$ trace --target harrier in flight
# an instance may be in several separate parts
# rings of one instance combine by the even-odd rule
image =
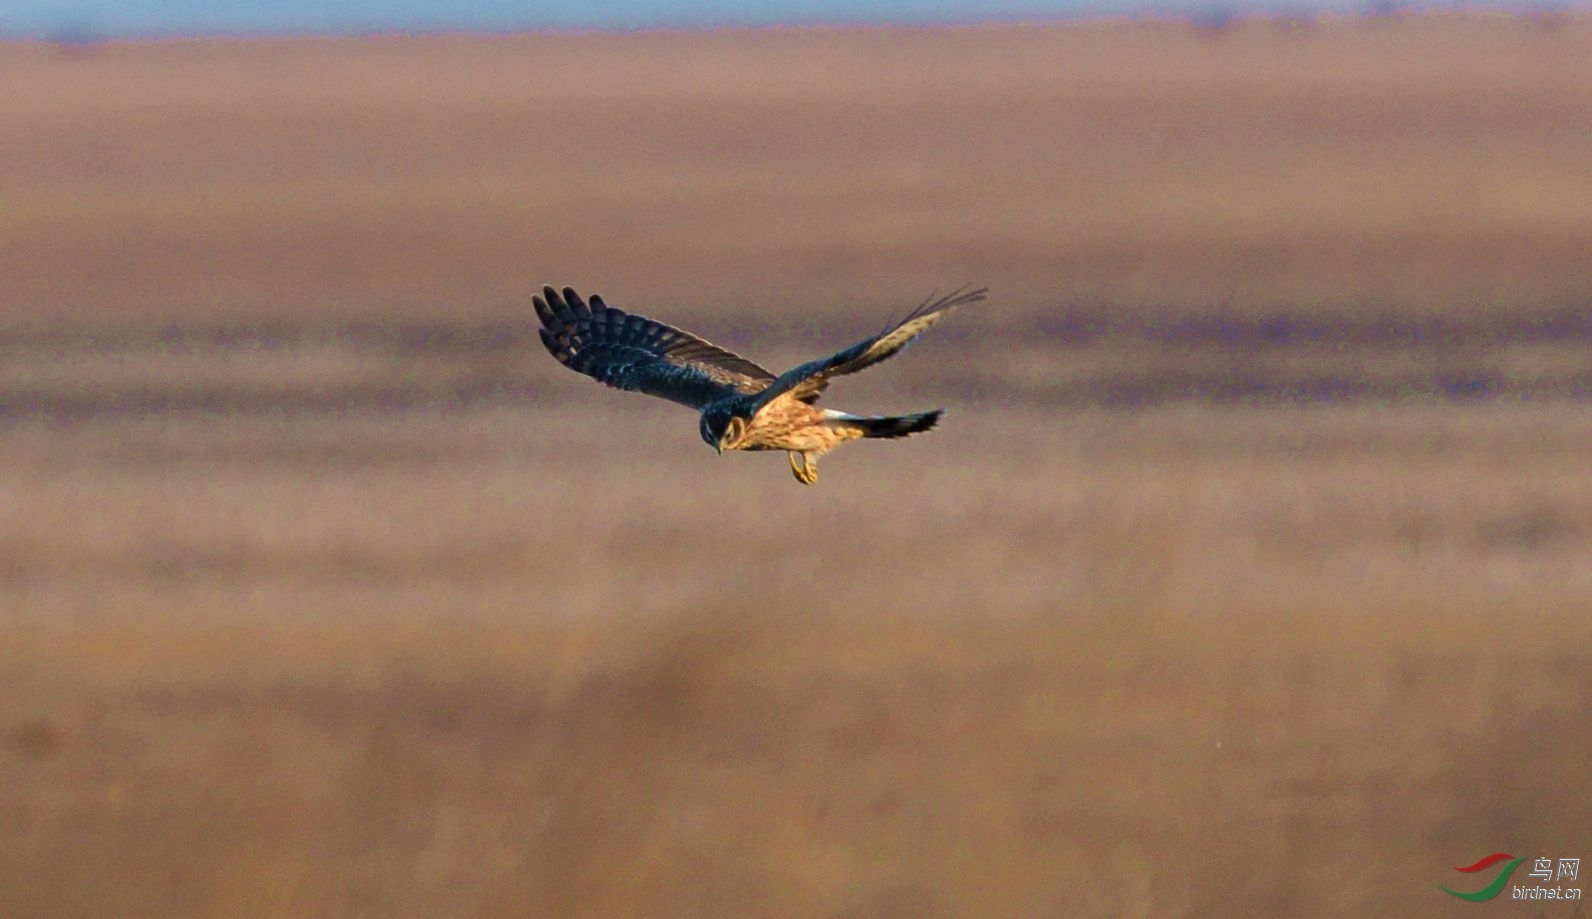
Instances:
[[[610,307],[594,294],[587,303],[570,287],[560,292],[549,285],[534,301],[543,344],[560,363],[612,387],[658,396],[699,410],[701,438],[718,450],[787,450],[793,475],[804,485],[817,482],[817,459],[842,443],[859,438],[899,438],[933,428],[943,410],[888,417],[870,417],[814,407],[833,377],[854,373],[891,357],[958,306],[984,300],[987,289],[957,290],[942,298],[925,302],[885,331],[827,357],[798,366],[778,376],[751,361],[673,327]]]

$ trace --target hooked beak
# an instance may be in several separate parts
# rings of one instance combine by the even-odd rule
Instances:
[[[714,446],[718,455],[722,455],[724,448],[722,441],[717,441]]]

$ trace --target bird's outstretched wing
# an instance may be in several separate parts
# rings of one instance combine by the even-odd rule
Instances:
[[[786,395],[797,400],[811,402],[824,390],[833,377],[854,373],[887,359],[902,350],[915,338],[957,307],[986,299],[987,287],[969,291],[964,287],[936,300],[932,296],[901,320],[878,334],[825,358],[806,363],[782,374],[759,395],[754,407],[754,412],[780,396]]]
[[[532,301],[543,328],[538,331],[543,344],[558,362],[608,385],[625,390],[642,392],[699,409],[726,396],[757,394],[775,380],[774,375],[757,364],[678,329],[606,305],[599,296],[591,296],[589,307],[572,288],[565,287],[561,293],[549,285]]]

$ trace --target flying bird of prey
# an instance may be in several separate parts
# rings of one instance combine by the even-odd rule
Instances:
[[[661,397],[699,410],[701,438],[718,450],[786,450],[794,477],[802,484],[816,483],[818,458],[846,441],[862,438],[900,438],[932,429],[941,415],[942,409],[891,417],[858,416],[813,405],[834,377],[854,373],[891,357],[956,307],[985,299],[987,289],[959,290],[939,299],[930,298],[886,330],[825,358],[805,363],[777,376],[749,360],[671,326],[611,307],[595,294],[587,304],[573,289],[547,287],[534,300],[542,343],[560,363],[612,387]]]

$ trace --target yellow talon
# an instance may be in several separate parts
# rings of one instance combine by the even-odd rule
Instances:
[[[788,457],[793,474],[797,481],[803,484],[810,485],[815,484],[817,480],[817,469],[815,461],[810,461],[805,453],[790,451]],[[799,455],[801,459],[800,465],[797,461]]]

